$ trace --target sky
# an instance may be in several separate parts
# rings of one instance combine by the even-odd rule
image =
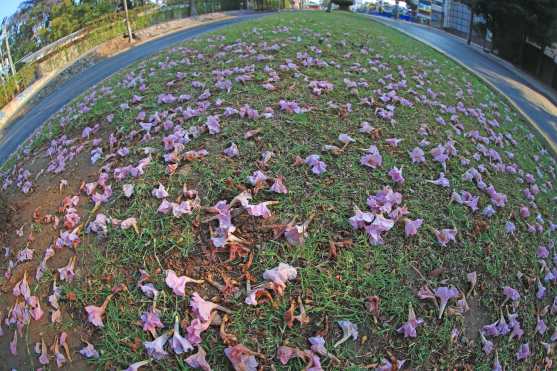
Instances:
[[[0,21],[5,17],[10,16],[15,12],[18,6],[23,0],[0,0]]]

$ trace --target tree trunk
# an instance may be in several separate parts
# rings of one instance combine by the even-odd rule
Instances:
[[[522,67],[524,63],[524,47],[526,38],[524,32],[522,32],[521,37],[521,41],[518,55],[519,61],[518,60],[518,65]]]
[[[6,48],[7,53],[8,61],[9,62],[12,75],[15,76],[16,72],[16,71],[12,58],[9,44],[7,26],[7,21],[5,18],[3,26],[3,31]],[[16,82],[16,86],[18,86],[17,81]]]
[[[190,17],[197,17],[198,14],[197,11],[195,4],[195,0],[190,0],[189,3]]]
[[[467,44],[470,45],[472,40],[473,27],[473,23],[474,15],[472,7],[470,7],[470,13],[469,28],[467,40]]]
[[[126,23],[129,40],[130,43],[133,42],[133,35],[130,22],[129,20],[129,16],[127,4],[127,0],[123,0],[125,15],[126,19]]]
[[[538,56],[538,58],[536,70],[536,76],[540,77],[542,72],[543,62],[545,54],[544,55],[545,46],[546,45],[542,44]]]
[[[328,4],[326,12],[329,13],[331,12],[332,8],[332,0],[330,0]]]

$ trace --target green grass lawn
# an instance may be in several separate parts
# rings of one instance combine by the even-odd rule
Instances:
[[[308,336],[324,336],[327,349],[338,359],[320,357],[324,370],[354,370],[378,367],[386,359],[406,360],[405,369],[491,369],[496,353],[505,369],[532,369],[547,362],[542,342],[549,343],[557,322],[548,309],[555,295],[555,281],[544,282],[545,274],[553,269],[553,233],[549,224],[556,221],[555,161],[546,153],[523,119],[481,81],[435,51],[360,15],[337,13],[306,12],[277,14],[237,25],[190,41],[131,67],[76,100],[55,117],[30,143],[27,159],[42,155],[52,139],[64,134],[86,145],[78,158],[89,159],[93,138],[102,138],[103,154],[94,169],[110,165],[112,197],[93,211],[93,203],[81,192],[81,220],[84,226],[100,212],[117,219],[137,218],[139,233],[110,226],[104,239],[81,230],[76,280],[62,284],[62,308],[72,319],[53,326],[58,329],[79,328],[100,352],[100,358],[89,361],[97,368],[122,369],[134,362],[149,359],[140,342],[154,339],[139,323],[140,315],[154,304],[137,286],[140,268],[148,272],[160,293],[155,304],[166,327],[157,333],[171,332],[176,314],[186,326],[193,318],[189,305],[192,292],[232,310],[225,331],[252,350],[262,354],[256,358],[263,369],[303,369],[305,364],[298,358],[283,366],[275,355],[280,345],[309,349]],[[289,193],[280,195],[269,190],[271,182],[254,191],[252,203],[271,201],[272,218],[251,217],[239,208],[232,220],[249,253],[229,259],[229,248],[214,249],[209,239],[218,226],[207,209],[221,200],[230,201],[244,189],[254,189],[245,179],[258,169],[271,178],[282,176]],[[383,237],[383,245],[371,244],[365,231],[352,229],[349,222],[356,208],[370,212],[365,200],[388,186],[401,194],[410,220],[424,219],[416,235],[407,237],[402,217]],[[205,132],[184,145],[183,152],[205,148],[209,155],[199,160],[179,160],[172,176],[168,172],[162,138],[175,130],[163,128],[165,119],[185,129],[204,126],[208,115],[219,115],[221,131],[216,136]],[[247,280],[252,287],[263,282],[263,272],[285,262],[298,269],[297,279],[288,282],[283,297],[269,291],[274,302],[263,299],[257,307],[245,304]],[[169,201],[177,201],[184,185],[198,191],[200,207],[179,218],[157,212],[160,202],[150,192],[161,183],[167,188]],[[421,287],[453,286],[466,295],[469,310],[459,313],[455,297],[440,320],[434,303],[416,296]],[[524,335],[519,339],[507,336],[487,337],[495,346],[488,356],[482,350],[479,330],[516,310]],[[217,371],[230,368],[218,326],[211,326],[201,337],[209,364]],[[210,284],[187,284],[185,297],[177,297],[165,284],[165,269],[195,278],[229,283],[227,296]],[[462,175],[471,167],[482,169],[482,180],[508,198],[490,219],[482,214],[491,197]],[[103,328],[93,328],[83,309],[87,305],[100,305],[113,286],[125,284],[128,290],[117,293],[107,307]],[[113,170],[145,159],[144,147],[152,148],[152,159],[143,176],[118,181],[112,178]],[[294,219],[297,224],[310,219],[304,244],[293,246],[275,231]],[[147,366],[159,369],[187,369],[186,355],[174,355],[167,344],[168,356]],[[211,105],[200,115],[186,120],[176,108],[196,107],[198,97],[207,88]],[[169,113],[146,138],[136,118],[141,110],[147,113],[144,122],[157,111]],[[310,322],[288,327],[284,316],[293,301],[299,314],[298,299],[302,302]],[[410,304],[422,322],[415,337],[405,337],[396,330],[406,322]],[[342,336],[338,320],[349,320],[358,326],[360,338],[332,347]],[[457,151],[448,158],[445,171],[429,151],[452,140]],[[84,179],[68,170],[56,175],[47,172],[43,177],[56,184],[61,177],[73,184],[96,181],[97,176]],[[327,167],[322,175],[314,175],[307,164],[295,164],[298,155],[301,159],[316,153]],[[360,165],[360,159],[373,144],[382,156],[382,165],[374,169]],[[479,198],[477,212],[451,199],[453,192],[467,191]],[[223,114],[225,107],[240,108],[247,104],[261,115],[256,120]],[[231,92],[216,88],[216,72],[230,69]],[[443,246],[437,241],[434,230],[457,229],[456,239]],[[364,306],[369,296],[380,297],[380,318],[375,318]],[[159,94],[192,95],[188,102],[159,103]],[[322,80],[333,84],[333,89],[316,96],[309,83]],[[296,101],[304,112],[290,113],[279,109],[279,100]],[[413,164],[408,154],[422,142],[426,162]],[[32,288],[38,293],[49,287],[59,265]],[[505,301],[503,286],[516,288],[522,296],[518,302]],[[540,245],[548,246],[550,253],[543,270],[536,253]],[[387,173],[394,167],[403,169],[404,184],[396,184]],[[523,192],[529,180],[541,190],[529,201]],[[232,142],[238,146],[239,156],[230,159],[222,153]],[[101,126],[88,140],[80,139],[84,126]],[[517,350],[528,342],[531,356],[517,362]],[[448,189],[431,183],[443,171],[450,183]],[[128,200],[121,189],[124,183],[134,183],[134,194]],[[539,280],[548,289],[542,301],[535,298]],[[469,293],[469,272],[477,272],[477,287]],[[535,331],[538,317],[549,327],[543,336]],[[13,160],[5,167],[26,168],[28,160]],[[371,134],[358,131],[364,120],[376,129]],[[392,121],[379,115],[391,105],[395,108]],[[356,141],[344,146],[337,138],[343,132]],[[124,146],[130,149],[129,156],[108,156]],[[497,163],[513,167],[517,173],[496,170]],[[273,91],[262,87],[274,76],[270,68],[276,72]],[[267,164],[260,163],[264,151],[274,152]],[[520,217],[520,206],[529,206],[530,217]],[[337,154],[323,149],[326,144],[341,147]],[[517,227],[513,235],[505,231],[509,220]],[[491,139],[482,148],[474,135]],[[110,132],[119,139],[112,147],[107,143]],[[390,137],[403,140],[396,147],[387,143]],[[401,100],[384,102],[390,91]],[[258,129],[256,136],[246,139],[246,131]],[[191,87],[194,79],[205,85],[202,89]],[[544,231],[528,232],[538,222]],[[12,199],[26,197],[10,189]],[[250,78],[243,83],[234,79],[244,74]],[[132,104],[132,95],[142,96],[141,102]],[[331,241],[340,243],[331,255]],[[264,118],[268,106],[275,112]],[[35,252],[38,263],[44,252]],[[447,125],[436,122],[441,116]]]

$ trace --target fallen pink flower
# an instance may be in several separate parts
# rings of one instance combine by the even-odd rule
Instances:
[[[233,368],[237,371],[257,371],[258,362],[255,357],[258,353],[252,351],[243,345],[238,343],[236,346],[230,347],[225,348],[224,352],[227,357],[232,364]]]
[[[168,197],[169,195],[165,188],[162,184],[159,184],[159,187],[152,190],[152,192],[151,192],[153,196],[159,199],[162,199]]]
[[[357,340],[359,335],[358,332],[357,326],[353,323],[347,320],[339,320],[341,321],[337,321],[337,323],[341,328],[343,332],[343,337],[333,345],[334,349],[340,345],[346,341],[347,341],[351,336],[354,341]]]
[[[12,290],[12,294],[17,297],[18,296],[22,296],[26,301],[31,295],[31,293],[30,288],[27,281],[27,272],[25,271],[22,279],[14,286]]]
[[[44,313],[44,312],[41,308],[40,303],[38,297],[34,296],[30,296],[26,301],[30,308],[30,313],[32,318],[37,321],[37,320],[41,319]]]
[[[264,220],[272,216],[271,212],[268,208],[267,205],[271,205],[277,203],[274,201],[268,201],[253,205],[246,205],[245,208],[249,215],[257,217],[262,217]]]
[[[143,360],[145,361],[140,361],[132,364],[128,366],[129,367],[125,370],[123,371],[138,371],[139,369],[140,368],[150,363],[152,361],[148,360]]]
[[[192,212],[191,202],[189,200],[187,201],[182,201],[180,204],[176,203],[171,203],[173,216],[176,218],[180,218],[182,215],[187,214],[191,214]]]
[[[280,346],[277,350],[277,356],[282,365],[286,365],[291,359],[296,358],[305,358],[305,353],[299,349],[286,346]]]
[[[187,340],[193,345],[198,345],[202,342],[201,333],[205,331],[209,328],[212,321],[212,319],[208,321],[202,321],[198,318],[194,318],[190,323],[186,330],[187,334]]]
[[[288,113],[293,113],[300,114],[304,112],[297,102],[291,101],[280,100],[279,103],[279,107],[281,111],[284,111]]]
[[[404,139],[396,138],[388,138],[387,140],[386,138],[386,143],[390,145],[392,147],[398,147],[398,146],[403,140]]]
[[[440,288],[436,288],[434,292],[436,297],[440,299],[439,309],[439,313],[438,318],[441,319],[444,312],[446,306],[449,300],[458,296],[459,293],[457,289],[453,287],[438,287]]]
[[[45,342],[43,338],[41,336],[41,353],[38,359],[38,360],[41,365],[45,365],[49,364],[49,360],[47,347]]]
[[[164,214],[167,214],[171,212],[173,208],[173,205],[165,199],[164,198],[158,208],[157,212]]]
[[[434,230],[435,235],[438,241],[441,246],[446,247],[447,245],[450,241],[455,241],[456,243],[456,238],[457,230],[455,229],[442,229],[441,231],[437,230]]]
[[[86,306],[85,309],[88,315],[88,321],[97,327],[104,327],[103,323],[102,318],[105,312],[109,302],[113,295],[109,294],[105,299],[103,303],[100,307],[92,305]]]
[[[231,143],[229,147],[228,147],[224,150],[224,154],[228,157],[233,158],[231,157],[236,157],[239,155],[239,151],[237,146],[235,143]]]
[[[78,352],[86,358],[91,358],[96,359],[100,357],[99,353],[91,343],[84,341],[87,345]]]
[[[197,280],[190,278],[186,276],[182,276],[178,277],[175,272],[176,271],[170,270],[166,270],[166,276],[165,281],[168,287],[172,289],[174,294],[181,297],[185,296],[185,285],[188,283],[203,283],[203,280]]]
[[[156,298],[154,297],[158,296],[159,292],[154,286],[152,283],[149,283],[145,284],[139,284],[139,288],[140,288],[144,295],[150,298]]]
[[[144,342],[144,346],[149,356],[156,360],[160,360],[166,357],[168,354],[164,349],[164,347],[169,338],[168,334],[165,333],[160,336],[152,341],[148,342]]]
[[[276,178],[273,184],[270,188],[270,191],[277,193],[283,194],[287,194],[288,193],[288,189],[287,188],[284,184],[284,178],[281,176],[280,176]]]
[[[439,178],[435,180],[427,180],[427,182],[446,188],[450,186],[449,180],[446,178],[444,173],[440,171]]]
[[[518,301],[520,299],[520,295],[518,291],[515,289],[509,286],[505,286],[504,288],[503,286],[503,294],[504,294],[506,298],[505,301],[510,300],[514,302],[514,301]]]
[[[263,279],[273,282],[273,290],[282,296],[285,288],[288,281],[293,280],[297,277],[297,272],[296,268],[284,263],[280,263],[277,267],[267,270],[263,274]]]
[[[134,190],[134,185],[132,184],[125,184],[121,187],[123,188],[123,192],[126,198],[130,198],[133,194]]]
[[[248,176],[247,180],[252,186],[256,186],[262,184],[267,181],[268,177],[261,171],[257,170],[250,176]]]
[[[338,136],[338,140],[342,143],[346,145],[347,144],[355,142],[355,141],[350,135],[343,133],[342,133]]]
[[[388,175],[392,178],[390,179],[396,183],[400,184],[404,183],[405,180],[403,176],[402,175],[402,169],[396,168],[398,167],[393,167],[388,173]]]
[[[530,356],[530,354],[529,343],[523,343],[525,344],[521,344],[516,354],[516,358],[519,362],[520,361],[524,360]]]
[[[198,352],[186,358],[186,362],[190,367],[194,368],[198,368],[204,371],[211,371],[211,367],[210,366],[206,360],[206,353],[202,347],[198,345]]]
[[[135,233],[139,233],[139,231],[136,218],[132,217],[124,220],[120,223],[120,228],[124,230],[126,230],[130,228],[132,228],[137,232]]]
[[[406,219],[405,222],[405,233],[406,237],[413,236],[417,234],[418,230],[422,225],[423,224],[423,220],[422,219],[418,219],[414,220]]]
[[[363,121],[365,122],[362,122],[360,127],[359,132],[363,133],[368,134],[372,133],[375,128],[369,124],[370,123]]]
[[[175,320],[173,336],[171,340],[171,346],[175,354],[181,354],[193,350],[193,346],[185,337],[181,336],[180,331],[179,319],[176,314]]]
[[[326,172],[327,166],[324,162],[320,160],[320,156],[315,154],[307,157],[306,156],[305,163],[312,167],[311,168],[312,172],[317,175],[320,175]]]
[[[483,331],[480,331],[480,339],[482,343],[483,344],[482,349],[486,355],[490,354],[493,350],[494,345],[493,342],[492,342],[485,337]]]
[[[307,228],[311,220],[308,220],[302,224],[292,225],[287,225],[284,232],[284,235],[288,243],[293,246],[299,246],[303,244],[305,239],[307,236]]]
[[[370,168],[375,169],[382,166],[382,157],[379,151],[375,145],[373,145],[367,150],[367,154],[363,155],[360,159],[360,163],[365,166]]]
[[[63,267],[58,269],[60,280],[68,282],[71,282],[75,276],[75,270],[74,272],[77,257],[76,256],[72,256],[69,260],[66,266]]]
[[[416,329],[419,325],[423,323],[423,321],[421,318],[417,318],[413,309],[412,305],[410,305],[409,309],[408,318],[407,322],[402,325],[397,331],[399,333],[403,333],[405,338],[410,337],[414,338],[417,336]]]
[[[415,147],[409,154],[412,161],[412,163],[416,164],[418,163],[422,163],[426,161],[424,154],[424,152],[421,148],[417,147]]]
[[[220,307],[219,305],[205,300],[199,296],[198,292],[194,292],[190,300],[190,306],[194,315],[198,317],[200,320],[204,322],[209,320],[212,311]]]
[[[160,320],[157,309],[152,309],[148,311],[143,313],[140,318],[143,327],[143,331],[149,332],[154,337],[156,337],[156,328],[164,328],[164,324]]]
[[[217,116],[211,116],[208,116],[205,126],[208,128],[210,134],[214,135],[220,133],[220,124],[219,120]]]

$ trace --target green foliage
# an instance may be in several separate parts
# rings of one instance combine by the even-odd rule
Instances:
[[[0,85],[0,107],[2,107],[9,103],[16,95],[26,87],[30,85],[36,79],[35,67],[32,63],[31,65],[26,65],[17,72],[15,76],[8,76],[5,83]]]
[[[555,30],[557,19],[557,2],[552,0],[471,0],[469,2],[477,13],[485,17],[488,27],[494,34],[493,41],[495,47],[503,57],[515,62],[520,62],[522,46],[526,38],[543,46],[548,45],[553,41],[557,41],[557,34]]]
[[[345,7],[353,5],[353,1],[351,0],[334,0],[333,3],[339,5],[340,7],[347,6]]]

